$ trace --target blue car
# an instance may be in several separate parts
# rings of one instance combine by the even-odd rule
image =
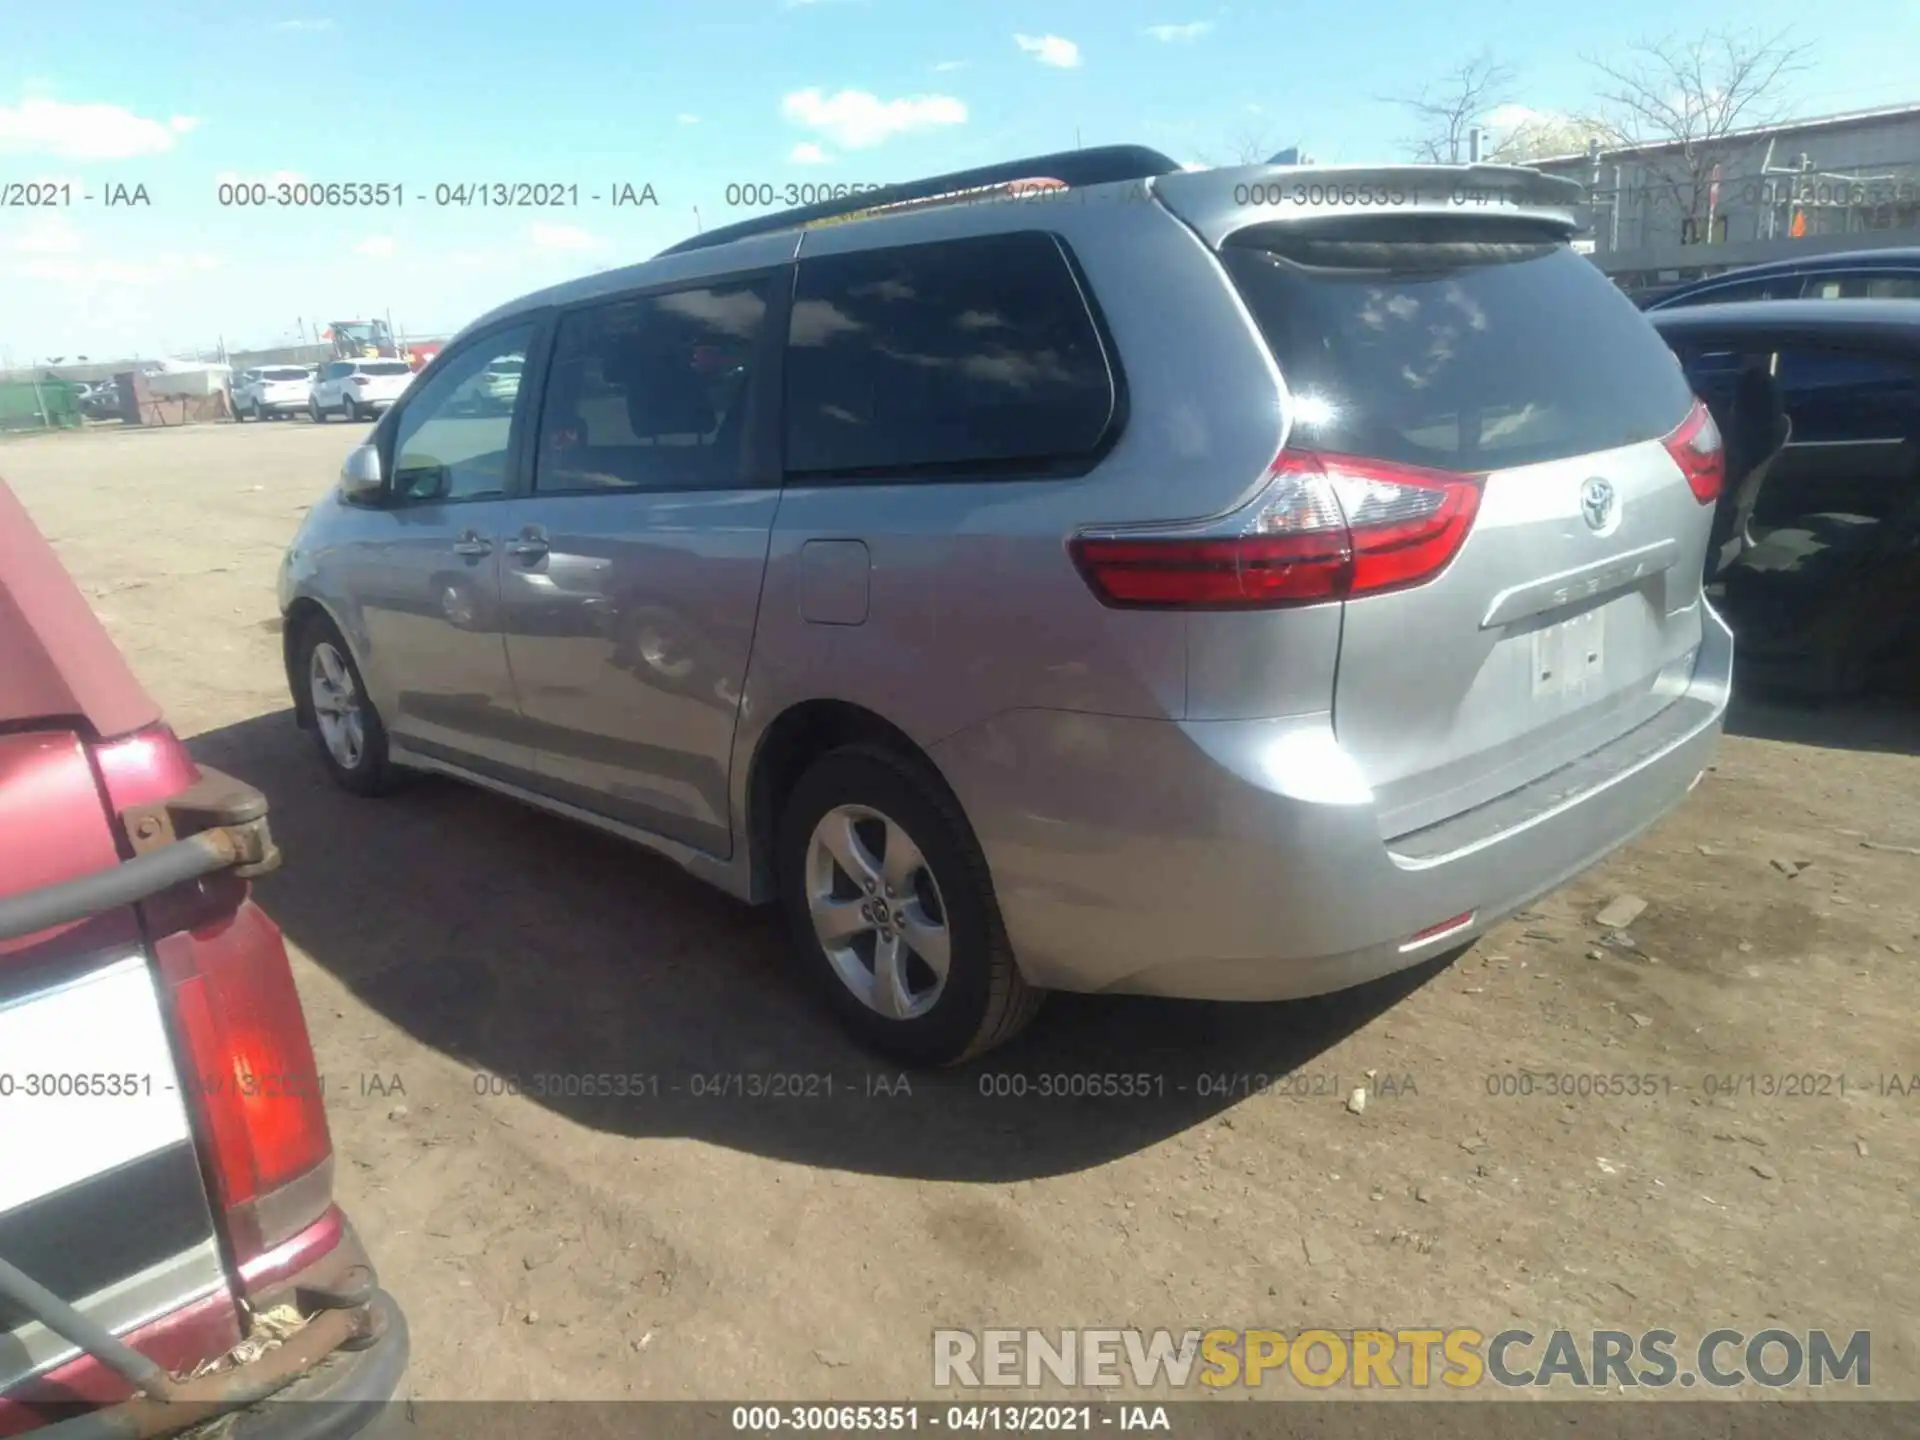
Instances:
[[[1843,252],[1790,258],[1738,269],[1663,291],[1641,304],[1648,311],[1740,301],[1810,298],[1821,299],[1920,299],[1920,246]]]

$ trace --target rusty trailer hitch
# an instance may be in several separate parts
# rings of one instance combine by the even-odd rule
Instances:
[[[61,1421],[34,1433],[43,1440],[156,1440],[266,1400],[339,1352],[363,1349],[379,1341],[390,1322],[390,1301],[373,1286],[371,1272],[351,1272],[352,1283],[311,1295],[308,1302],[319,1307],[294,1334],[253,1361],[194,1379],[179,1380],[8,1263],[0,1259],[0,1292],[31,1313],[50,1329],[115,1370],[139,1392],[138,1398]]]

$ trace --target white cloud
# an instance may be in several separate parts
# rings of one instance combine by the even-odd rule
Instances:
[[[1494,160],[1519,161],[1553,155],[1574,154],[1584,150],[1592,138],[1606,139],[1602,129],[1593,122],[1573,115],[1510,102],[1496,107],[1485,116],[1485,123],[1491,147],[1489,153]]]
[[[1082,64],[1079,49],[1076,43],[1056,35],[1034,36],[1017,34],[1013,37],[1020,49],[1035,56],[1041,64],[1058,68],[1077,68]]]
[[[1488,126],[1497,130],[1507,130],[1548,117],[1543,113],[1523,104],[1509,103],[1494,108],[1485,118]]]
[[[700,123],[701,119],[699,115],[683,111],[676,116],[676,122],[681,125],[692,125]]]
[[[580,227],[567,225],[535,224],[530,231],[531,243],[535,249],[545,251],[586,251],[604,248],[608,242]]]
[[[933,95],[882,100],[869,92],[842,90],[829,97],[816,87],[788,94],[782,102],[782,113],[791,121],[818,132],[849,150],[874,147],[897,135],[965,123],[968,117],[966,105],[951,96]]]
[[[81,236],[68,217],[58,212],[52,212],[30,221],[21,232],[10,241],[9,249],[28,254],[70,254],[82,248]]]
[[[395,252],[396,243],[391,236],[372,236],[355,246],[356,253],[373,257],[389,257]]]
[[[1146,27],[1145,33],[1158,41],[1165,43],[1192,42],[1208,34],[1214,27],[1212,22],[1203,20],[1181,24],[1159,24]]]
[[[828,163],[829,157],[822,147],[813,142],[800,142],[793,147],[788,157],[792,163],[816,165]]]
[[[166,121],[141,116],[123,107],[104,104],[71,104],[44,97],[28,97],[16,106],[0,106],[0,153],[43,154],[78,160],[115,160],[165,152],[174,148],[178,137],[195,128],[197,119],[177,115]]]
[[[16,267],[14,273],[23,278],[84,285],[113,284],[132,286],[176,282],[187,273],[217,270],[223,262],[221,257],[210,252],[167,252],[133,262],[110,260],[43,259],[25,262]]]
[[[280,31],[295,32],[315,32],[335,29],[335,21],[331,18],[316,18],[314,19],[291,19],[277,22],[273,28]]]
[[[931,68],[938,73],[952,72],[967,68],[971,62],[964,60],[947,60],[935,63]]]

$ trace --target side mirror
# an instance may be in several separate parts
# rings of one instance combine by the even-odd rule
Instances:
[[[364,502],[374,499],[383,489],[384,477],[379,452],[375,445],[368,443],[357,447],[349,453],[342,467],[339,483],[342,494],[347,500]]]

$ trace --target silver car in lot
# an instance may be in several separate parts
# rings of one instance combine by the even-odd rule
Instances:
[[[1649,322],[1571,247],[1573,187],[1526,170],[1484,166],[1185,171],[1155,152],[1117,146],[945,177],[710,232],[646,263],[527,296],[468,327],[384,418],[292,542],[280,577],[288,676],[300,721],[343,786],[373,795],[410,769],[446,773],[643,842],[742,899],[784,907],[798,958],[861,1039],[906,1063],[952,1064],[1011,1037],[1049,989],[1241,1000],[1301,997],[1353,985],[1444,954],[1608,854],[1682,800],[1709,763],[1729,691],[1732,640],[1700,589],[1721,464],[1719,435]],[[473,414],[472,383],[503,357],[525,358],[509,414]]]

